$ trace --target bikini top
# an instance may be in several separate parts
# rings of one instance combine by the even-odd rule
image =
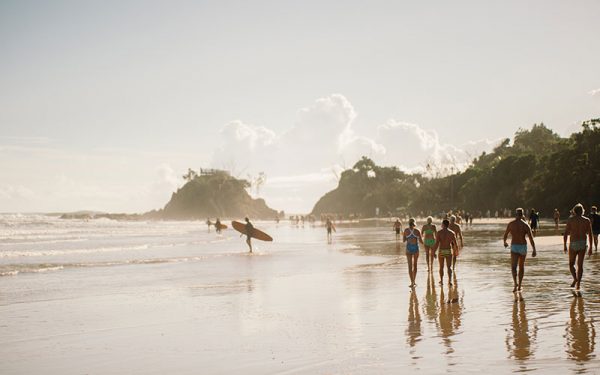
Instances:
[[[410,234],[407,236],[406,237],[407,239],[411,238],[415,238],[416,239],[420,237],[414,234],[414,229],[408,229],[410,230]]]

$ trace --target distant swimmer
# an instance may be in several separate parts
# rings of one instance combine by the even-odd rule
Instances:
[[[587,247],[587,237],[589,237],[589,247],[588,256],[592,256],[592,246],[593,236],[591,220],[584,216],[584,209],[581,204],[577,204],[573,209],[574,215],[567,220],[566,228],[563,236],[564,252],[567,253],[567,239],[570,235],[569,249],[569,269],[574,280],[571,286],[579,290],[583,272],[583,264]],[[577,261],[577,273],[575,269],[575,261]]]
[[[420,231],[416,227],[415,219],[410,217],[409,222],[409,227],[404,230],[403,237],[403,242],[407,242],[406,248],[406,252],[409,274],[411,282],[410,287],[412,288],[416,286],[415,281],[416,276],[417,272],[417,262],[419,254],[419,242],[423,243]]]
[[[528,236],[532,247],[533,248],[532,257],[536,257],[536,250],[531,228],[524,220],[524,212],[522,208],[516,208],[516,218],[508,224],[503,238],[504,242],[504,248],[508,247],[507,239],[509,234],[511,235],[511,268],[514,285],[513,292],[520,291],[522,286],[522,281],[524,274],[524,265],[527,253],[527,245],[526,236]],[[517,280],[517,264],[519,268],[518,275],[518,283]]]
[[[424,239],[424,246],[426,254],[426,259],[428,270],[433,269],[433,259],[437,257],[433,248],[437,231],[436,225],[432,224],[433,219],[430,215],[427,219],[427,223],[422,227],[422,232]]]
[[[598,214],[596,206],[592,206],[591,208],[590,221],[591,219],[593,237],[595,249],[596,253],[598,249],[598,238],[600,234],[600,214]],[[591,248],[591,243],[590,246]]]
[[[532,232],[534,236],[537,234],[537,230],[539,225],[539,214],[533,207],[530,211],[529,220],[529,224]]]
[[[453,250],[457,252],[457,241],[455,233],[448,228],[450,224],[448,219],[444,219],[442,222],[442,229],[437,232],[436,235],[435,243],[432,249],[434,252],[439,248],[438,258],[439,264],[440,284],[443,284],[444,270],[444,262],[446,263],[448,278],[448,284],[452,286],[452,271],[451,267]]]
[[[560,213],[558,209],[556,208],[555,207],[553,216],[555,224],[555,230],[558,230],[559,228],[560,217]]]
[[[252,253],[252,249],[251,238],[253,233],[254,227],[252,223],[250,221],[248,217],[246,217],[245,220],[246,222],[245,227],[246,235],[247,237],[246,242],[249,247],[249,252]]]
[[[449,229],[454,232],[457,239],[457,246],[453,252],[452,263],[452,267],[453,271],[455,270],[456,262],[460,252],[464,246],[464,242],[461,227],[456,221],[456,217],[451,214],[450,219]],[[458,243],[458,239],[460,239],[460,243]]]
[[[330,218],[331,217],[327,217],[326,221],[327,239],[328,243],[331,243],[332,241],[332,232],[335,231],[335,226]]]
[[[216,231],[217,234],[221,234],[222,230],[222,225],[219,218],[217,218],[215,224],[214,224]]]
[[[213,224],[210,219],[211,218],[207,218],[206,222],[204,223],[206,223],[208,228],[208,232],[210,233],[210,228],[212,224],[213,226]]]
[[[400,220],[399,219],[395,219],[397,220],[394,222],[393,228],[395,232],[396,236],[396,240],[397,242],[400,238],[402,228],[402,224]]]

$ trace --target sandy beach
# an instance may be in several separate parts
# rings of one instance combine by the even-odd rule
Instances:
[[[596,321],[600,318],[599,255],[586,260],[581,297],[573,293],[560,235],[547,228],[537,238],[538,258],[528,258],[523,293],[513,295],[508,253],[501,244],[504,223],[488,221],[464,229],[466,245],[459,261],[454,286],[439,285],[438,265],[429,277],[423,255],[420,259],[416,290],[409,289],[404,247],[397,245],[390,226],[379,223],[340,224],[332,244],[327,244],[324,227],[295,227],[287,223],[255,223],[274,237],[274,243],[256,243],[256,253],[248,255],[243,239],[229,229],[219,236],[199,222],[160,222],[68,221],[42,216],[1,216],[0,276],[0,374],[58,373],[63,374],[189,374],[383,374],[407,370],[413,373],[495,373],[528,372],[544,374],[599,373],[600,364],[596,357]]]

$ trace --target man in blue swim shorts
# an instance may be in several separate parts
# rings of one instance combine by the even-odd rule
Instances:
[[[522,289],[522,281],[524,274],[524,264],[527,253],[527,245],[526,236],[529,237],[529,240],[533,249],[532,256],[536,257],[536,249],[531,229],[524,219],[524,213],[522,208],[516,208],[516,218],[508,224],[503,238],[505,248],[508,247],[507,239],[509,234],[511,235],[511,268],[514,285],[513,293]],[[518,274],[517,271],[517,264],[518,266]]]
[[[589,247],[588,256],[592,256],[592,247],[593,235],[591,222],[587,217],[583,216],[584,212],[584,208],[581,204],[577,204],[573,209],[574,215],[568,219],[565,231],[563,236],[564,252],[567,253],[567,240],[570,235],[569,252],[569,269],[573,278],[571,286],[579,290],[583,272],[583,264],[587,247],[587,237],[589,237]],[[577,260],[577,271],[574,267]]]

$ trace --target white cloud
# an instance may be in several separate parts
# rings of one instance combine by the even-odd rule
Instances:
[[[292,206],[275,208],[290,208],[294,211],[309,210],[320,196],[335,185],[342,170],[350,167],[362,156],[368,156],[380,165],[397,166],[408,172],[425,172],[427,163],[439,173],[450,173],[450,167],[461,169],[482,152],[491,150],[498,141],[470,141],[458,146],[444,142],[436,131],[427,129],[415,124],[391,120],[377,127],[373,136],[361,135],[352,127],[357,114],[349,100],[341,94],[334,94],[317,100],[311,105],[300,110],[296,122],[288,129],[279,134],[268,128],[247,124],[239,120],[233,121],[225,126],[221,133],[222,139],[213,157],[212,166],[233,170],[234,174],[244,177],[249,174],[255,175],[260,171],[267,173],[267,181],[260,193],[272,204],[285,201]]]
[[[597,97],[595,96],[600,97],[600,88],[596,89],[589,91],[589,94],[592,96]]]

